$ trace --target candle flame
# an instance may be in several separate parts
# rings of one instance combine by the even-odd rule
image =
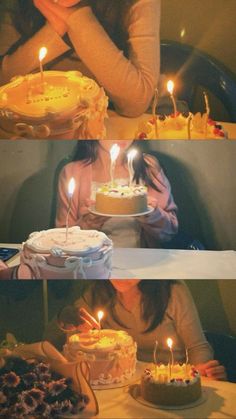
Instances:
[[[171,338],[168,338],[167,341],[167,346],[171,349],[172,349],[173,341]]]
[[[39,51],[39,61],[41,62],[46,56],[48,51],[46,47],[42,47]]]
[[[132,162],[134,158],[135,158],[137,154],[137,150],[135,149],[133,149],[128,153],[127,158],[128,156],[128,161],[131,162]]]
[[[68,192],[69,196],[72,196],[74,192],[75,188],[75,179],[73,178],[71,178],[68,185]]]
[[[120,147],[116,144],[115,144],[111,147],[110,151],[110,155],[112,163],[113,162],[115,162],[118,156],[120,151]]]
[[[97,314],[97,315],[99,322],[101,321],[104,316],[104,312],[101,310],[99,310]]]
[[[174,87],[174,82],[171,80],[169,80],[167,84],[167,89],[170,94],[173,95]]]

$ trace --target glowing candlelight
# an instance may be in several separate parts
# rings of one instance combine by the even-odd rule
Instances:
[[[188,350],[187,346],[185,351],[186,357],[186,362],[185,360],[186,368],[186,378],[188,378],[188,368],[189,358],[188,354]]]
[[[173,340],[170,338],[168,338],[167,341],[167,346],[169,347],[171,356],[171,359],[169,363],[169,370],[170,380],[171,378],[172,368],[174,365],[174,359],[172,347],[173,345]]]
[[[174,82],[171,80],[169,80],[167,84],[167,89],[170,94],[171,99],[173,104],[174,110],[174,115],[176,118],[177,114],[177,107],[173,92],[174,92]]]
[[[205,127],[205,138],[207,138],[207,127],[210,114],[210,109],[208,97],[206,93],[207,92],[203,92],[205,102],[206,110],[207,118],[206,116]]]
[[[110,169],[110,173],[111,183],[113,186],[114,180],[114,174],[116,161],[119,155],[120,151],[120,147],[116,144],[115,144],[111,147],[110,152],[111,164]]]
[[[159,138],[158,127],[157,116],[156,114],[158,102],[158,90],[156,87],[153,100],[152,109],[153,122],[155,127],[155,138],[157,139]]]
[[[132,151],[131,149],[127,156],[128,162],[129,179],[129,186],[133,185],[132,184],[134,174],[133,165],[133,161],[134,159],[137,155],[137,151],[136,149],[132,149]]]
[[[104,312],[101,310],[99,310],[97,314],[98,321],[99,325],[99,329],[101,330],[101,321],[104,316]]]
[[[47,49],[46,47],[42,47],[39,51],[39,59],[40,67],[41,81],[42,93],[44,93],[44,82],[43,65],[43,61],[47,54]]]
[[[75,179],[73,178],[71,178],[68,185],[68,194],[69,202],[67,214],[66,219],[66,242],[68,238],[69,218],[69,215],[71,210],[72,200],[75,188]]]

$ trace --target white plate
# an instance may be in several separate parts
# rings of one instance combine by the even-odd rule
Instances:
[[[161,405],[157,405],[147,401],[141,397],[140,392],[140,384],[132,384],[129,389],[129,393],[135,400],[141,404],[155,409],[170,410],[180,410],[193,408],[202,404],[207,401],[207,396],[206,392],[202,387],[202,395],[199,399],[192,403],[184,405],[178,406],[174,405],[170,406]]]
[[[132,385],[133,384],[140,380],[141,376],[143,372],[143,365],[141,365],[138,363],[137,362],[136,370],[132,377],[128,380],[123,381],[125,382],[116,383],[104,385],[91,385],[92,389],[95,390],[102,390],[111,389],[120,388]]]
[[[92,214],[105,217],[125,218],[128,217],[135,217],[147,215],[153,212],[154,210],[154,208],[150,206],[148,206],[148,210],[144,212],[140,213],[128,214],[124,215],[118,214],[110,214],[106,213],[106,214],[96,211],[94,206],[93,206],[89,208],[89,210]]]

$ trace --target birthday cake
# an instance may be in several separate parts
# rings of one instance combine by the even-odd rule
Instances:
[[[174,140],[179,139],[191,139],[195,140],[200,139],[224,139],[228,137],[222,126],[209,118],[207,113],[203,114],[199,113],[193,114],[188,113],[186,114],[177,113],[177,115],[172,115],[168,116],[162,115],[153,117],[153,116],[146,120],[144,120],[139,124],[138,131],[135,135],[135,138],[146,140],[159,139],[163,140],[168,139]]]
[[[45,71],[42,83],[42,81],[40,73],[16,77],[10,83],[0,87],[0,127],[12,137],[37,139],[54,138],[70,139],[74,138],[79,139],[102,139],[106,136],[104,121],[107,111],[108,99],[105,94],[103,88],[99,87],[95,81],[84,76],[80,72],[74,71],[63,72],[61,71]]]
[[[112,242],[104,233],[93,230],[82,230],[77,226],[68,229],[68,234],[66,237],[66,228],[59,228],[31,233],[27,241],[23,243],[21,254],[21,262],[30,267],[36,279],[109,279],[112,267]]]
[[[187,405],[196,402],[202,395],[200,374],[194,367],[188,364],[178,365],[180,364],[174,364],[171,369],[171,376],[169,366],[163,365],[153,365],[145,370],[141,378],[141,384],[140,389],[142,398],[149,402],[157,405],[170,406],[178,406]]]
[[[145,186],[137,185],[126,186],[118,185],[108,185],[110,184],[99,187],[96,193],[95,208],[97,212],[104,214],[121,215],[139,214],[147,211],[148,207],[147,202],[147,189]]]
[[[68,337],[68,341],[64,346],[63,352],[68,361],[76,361],[82,354],[85,360],[90,364],[90,384],[93,386],[100,386],[116,384],[125,382],[131,378],[135,371],[136,367],[136,356],[137,346],[132,337],[128,335],[125,331],[118,331],[107,329],[103,329],[99,330],[91,330],[87,333],[76,334]]]

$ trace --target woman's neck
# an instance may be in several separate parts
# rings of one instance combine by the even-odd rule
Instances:
[[[93,164],[93,179],[97,181],[106,182],[110,180],[110,170],[111,162],[110,153],[102,148],[103,147],[99,147],[98,153],[98,157],[94,163]],[[128,177],[128,171],[125,164],[124,163],[124,152],[123,152],[117,157],[114,173],[115,178],[124,178]]]
[[[141,293],[137,286],[133,287],[128,291],[126,292],[118,292],[118,298],[119,300],[122,304],[128,311],[132,311],[132,308],[136,307],[138,303],[139,304],[140,304],[141,298]]]

